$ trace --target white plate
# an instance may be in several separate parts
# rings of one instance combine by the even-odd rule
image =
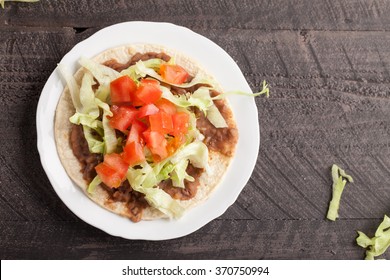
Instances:
[[[166,220],[144,221],[136,223],[105,210],[94,203],[78,188],[68,176],[60,162],[55,145],[53,126],[56,105],[63,90],[64,85],[56,69],[51,75],[42,91],[37,109],[37,125],[38,147],[43,167],[55,191],[68,208],[80,218],[86,222],[112,235],[130,239],[161,240],[176,238],[189,234],[193,232],[224,213],[231,204],[235,201],[250,177],[256,162],[260,141],[257,109],[253,98],[235,96],[229,99],[233,108],[240,135],[236,154],[226,175],[217,189],[206,202],[188,211],[180,220]],[[195,59],[219,81],[225,90],[239,90],[252,92],[239,68],[230,56],[220,47],[208,39],[186,28],[167,23],[137,22],[126,22],[105,28],[78,44],[60,61],[74,71],[78,69],[77,60],[82,56],[92,57],[109,48],[132,43],[149,43],[162,45],[179,51]]]

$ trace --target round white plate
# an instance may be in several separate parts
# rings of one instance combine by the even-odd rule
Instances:
[[[130,239],[155,240],[162,240],[175,238],[190,234],[224,213],[230,205],[232,205],[251,176],[258,154],[260,140],[257,108],[254,99],[250,97],[234,96],[229,99],[233,108],[240,135],[236,154],[223,180],[207,201],[190,210],[180,220],[167,220],[143,221],[136,223],[105,210],[90,200],[73,182],[67,175],[59,159],[56,148],[53,128],[56,105],[63,90],[64,84],[57,70],[54,70],[42,91],[37,109],[37,128],[38,148],[43,167],[54,189],[60,198],[73,213],[86,222],[112,235]],[[77,61],[81,56],[92,57],[109,48],[134,43],[147,43],[163,45],[171,49],[175,49],[196,60],[216,78],[225,90],[238,90],[252,92],[239,68],[230,56],[220,47],[208,39],[186,28],[167,23],[137,22],[125,22],[102,29],[87,39],[79,43],[68,53],[64,56],[60,63],[67,65],[74,72],[79,68]]]

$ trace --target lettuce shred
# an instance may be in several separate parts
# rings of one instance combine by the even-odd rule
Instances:
[[[40,1],[38,0],[0,0],[0,4],[3,9],[4,9],[5,3],[6,2],[26,2],[31,3]]]
[[[386,214],[383,220],[377,229],[373,238],[370,238],[365,234],[363,232],[357,231],[358,235],[356,241],[358,245],[362,247],[367,249],[366,252],[366,260],[373,260],[377,257],[383,254],[390,246],[390,219]]]
[[[328,211],[327,215],[327,219],[334,221],[338,218],[338,213],[341,196],[347,182],[347,181],[351,183],[353,182],[353,181],[352,177],[346,174],[345,171],[338,167],[337,165],[333,164],[331,171],[333,183],[332,189],[333,191],[333,196],[331,201],[330,202]]]

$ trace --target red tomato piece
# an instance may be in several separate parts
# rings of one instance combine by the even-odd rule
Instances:
[[[112,168],[103,162],[103,163],[98,164],[95,168],[96,171],[99,177],[106,186],[113,188],[118,188],[122,182],[122,179],[116,171],[116,170]]]
[[[173,129],[172,134],[175,136],[181,135],[185,135],[188,131],[189,123],[189,116],[187,113],[183,112],[179,112],[173,115],[172,114]]]
[[[149,116],[149,120],[151,131],[154,131],[159,132],[163,134],[168,134],[172,132],[173,130],[173,126],[172,115],[170,115],[162,111],[156,114],[152,115]]]
[[[147,105],[141,107],[139,110],[138,118],[143,118],[143,117],[155,114],[159,112],[159,108],[157,107],[153,104],[147,104]]]
[[[115,170],[119,177],[123,180],[125,177],[129,166],[128,165],[122,158],[119,154],[113,153],[109,154],[106,154],[104,157],[104,163],[110,167]]]
[[[164,80],[170,83],[177,84],[181,84],[185,82],[189,76],[188,72],[182,67],[178,65],[163,64],[160,68],[160,74]]]
[[[129,164],[125,163],[119,154],[113,153],[111,154],[106,154],[104,157],[104,162],[97,165],[95,169],[101,180],[108,186],[112,188],[116,188],[120,186],[124,179],[125,179]]]
[[[126,75],[127,76],[123,76],[116,79],[110,83],[110,92],[111,102],[114,104],[127,103],[131,102],[131,94],[136,91],[137,87],[135,83],[130,77]]]
[[[166,112],[168,114],[172,114],[176,113],[177,109],[175,104],[174,104],[168,100],[164,98],[160,98],[155,104],[159,110]]]
[[[111,117],[109,122],[111,126],[112,127],[121,131],[125,131],[131,124],[135,119],[137,117],[138,113],[137,109],[131,106],[118,106],[114,105],[110,107],[112,112],[113,112],[113,116]]]
[[[126,145],[131,142],[135,142],[143,144],[143,140],[141,136],[143,132],[147,129],[147,125],[142,122],[138,120],[134,120],[130,129],[127,140]]]
[[[145,131],[143,134],[147,147],[151,150],[152,154],[157,156],[156,161],[164,159],[168,156],[167,145],[167,141],[164,136],[164,135],[158,132],[154,131]]]
[[[136,92],[135,91],[135,95],[137,99],[145,104],[149,104],[154,103],[161,98],[162,92],[159,87],[158,85],[159,85],[157,81],[149,79],[146,79],[142,80]],[[133,105],[137,106],[136,104]]]
[[[133,142],[135,141],[128,143],[127,143],[125,147],[122,155],[123,159],[130,167],[141,163],[145,161],[145,157],[143,151],[143,146],[138,142]]]

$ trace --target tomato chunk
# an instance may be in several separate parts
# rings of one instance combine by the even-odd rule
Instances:
[[[146,79],[142,80],[138,88],[135,93],[135,95],[137,99],[145,104],[149,104],[154,103],[158,100],[159,100],[162,94],[162,92],[160,89],[157,81],[149,79]],[[137,106],[136,104],[133,105]]]
[[[103,162],[103,163],[98,164],[95,168],[96,171],[103,183],[109,187],[114,188],[118,188],[122,182],[122,179],[116,171],[116,170],[112,168]]]
[[[138,114],[138,110],[131,106],[119,106],[113,105],[111,108],[112,113],[113,111],[113,116],[111,117],[109,122],[111,126],[112,127],[121,131],[125,131],[131,124],[137,116]]]
[[[122,182],[125,178],[129,166],[122,158],[119,154],[113,153],[111,154],[106,154],[104,157],[104,162],[97,165],[95,169],[101,180],[108,186],[112,188],[118,188]]]
[[[126,145],[131,142],[135,142],[143,144],[143,139],[141,136],[143,132],[147,129],[147,125],[142,122],[138,120],[134,120],[131,126],[126,143]]]
[[[114,104],[127,103],[131,102],[131,94],[136,91],[137,87],[135,83],[129,76],[125,75],[116,79],[110,83],[110,92],[111,102]]]
[[[188,132],[189,122],[189,116],[187,113],[183,112],[179,112],[173,115],[172,116],[173,125],[173,129],[172,133],[174,136],[183,135],[187,133]]]
[[[104,163],[106,164],[115,170],[121,178],[124,178],[127,172],[128,166],[123,160],[120,155],[115,153],[110,153],[112,154],[106,154],[104,157]]]
[[[168,134],[172,132],[173,130],[173,125],[172,116],[162,111],[156,114],[152,115],[149,116],[149,121],[151,130],[154,131],[159,132],[163,134]]]
[[[168,100],[164,98],[160,98],[155,104],[159,110],[163,111],[168,114],[172,115],[172,114],[176,113],[177,109],[176,110],[176,105],[171,102]]]
[[[168,156],[167,145],[167,141],[162,133],[161,133],[154,131],[145,131],[143,134],[147,147],[149,148],[153,155],[157,156],[158,157],[154,159],[157,161],[164,159]]]
[[[126,144],[122,155],[123,159],[130,167],[141,163],[145,161],[145,157],[143,151],[143,146],[138,142],[133,141],[131,142]]]
[[[182,67],[178,65],[163,64],[160,68],[160,74],[164,80],[170,83],[177,84],[181,84],[185,82],[189,76],[188,72]]]
[[[148,104],[146,105],[141,107],[139,110],[138,118],[143,118],[143,117],[155,114],[159,112],[159,108],[157,107],[153,104]]]

